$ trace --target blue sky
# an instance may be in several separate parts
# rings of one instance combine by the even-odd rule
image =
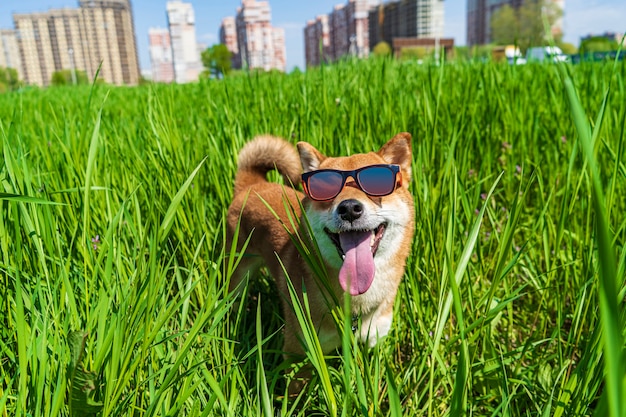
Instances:
[[[578,45],[580,37],[592,33],[597,34],[605,31],[626,32],[626,0],[565,0],[564,27],[565,41]],[[315,0],[305,1],[283,0],[270,0],[272,12],[272,25],[285,28],[286,38],[287,66],[289,71],[296,66],[304,68],[304,56],[303,29],[306,21],[320,14],[329,14],[335,4],[344,4],[348,0]],[[237,7],[241,4],[241,0],[186,0],[193,4],[196,17],[196,29],[198,41],[210,45],[217,43],[219,25],[223,17],[234,15]],[[148,28],[153,27],[166,27],[165,0],[132,0],[141,70],[149,69],[148,38]],[[13,28],[12,12],[22,13],[40,11],[46,11],[51,8],[69,7],[76,8],[79,1],[71,0],[0,0],[0,28]],[[445,37],[454,37],[456,45],[465,45],[466,17],[466,0],[445,0]]]

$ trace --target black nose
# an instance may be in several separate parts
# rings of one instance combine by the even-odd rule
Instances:
[[[352,222],[357,219],[361,216],[363,212],[363,208],[362,204],[358,201],[354,199],[350,199],[341,202],[338,207],[337,212],[341,218],[346,221]]]

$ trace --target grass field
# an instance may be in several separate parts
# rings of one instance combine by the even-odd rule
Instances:
[[[0,408],[0,416],[100,415],[105,416],[200,415],[587,416],[626,416],[624,325],[626,213],[626,64],[515,66],[475,63],[426,66],[380,60],[347,62],[303,73],[238,75],[219,81],[173,86],[53,88],[0,95]],[[374,150],[399,131],[410,131],[414,139],[413,192],[416,204],[416,238],[396,303],[394,325],[388,337],[372,351],[357,344],[346,331],[343,349],[330,356],[308,355],[319,373],[296,401],[285,399],[285,378],[292,370],[282,363],[280,309],[271,279],[262,276],[249,287],[247,301],[238,308],[227,294],[228,270],[223,265],[224,214],[231,198],[237,151],[256,134],[267,133],[309,142],[330,155]]]

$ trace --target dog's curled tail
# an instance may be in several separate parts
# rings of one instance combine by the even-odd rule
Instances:
[[[254,184],[267,181],[267,173],[272,170],[276,170],[283,176],[285,185],[290,186],[297,186],[301,180],[302,167],[299,155],[295,147],[288,142],[280,138],[267,135],[255,137],[241,149],[238,158],[238,170],[235,178],[234,193],[235,195],[246,190]]]

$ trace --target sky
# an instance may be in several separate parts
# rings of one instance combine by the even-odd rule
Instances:
[[[622,33],[626,32],[626,0],[565,0],[564,23],[564,41],[578,45],[581,36],[604,33],[605,31]],[[295,67],[304,68],[304,49],[303,30],[306,22],[321,14],[330,14],[335,4],[345,4],[348,0],[269,0],[272,14],[272,25],[284,28],[286,40],[287,70],[291,71]],[[237,7],[241,4],[241,0],[185,0],[193,5],[196,19],[196,40],[209,46],[218,42],[218,32],[222,17],[235,16]],[[153,27],[166,27],[166,0],[132,0],[139,59],[142,71],[151,69],[148,48],[148,28]],[[12,14],[47,11],[51,8],[77,7],[78,0],[0,0],[0,28],[14,28]],[[466,45],[466,0],[445,0],[444,36],[454,38],[456,46]]]

